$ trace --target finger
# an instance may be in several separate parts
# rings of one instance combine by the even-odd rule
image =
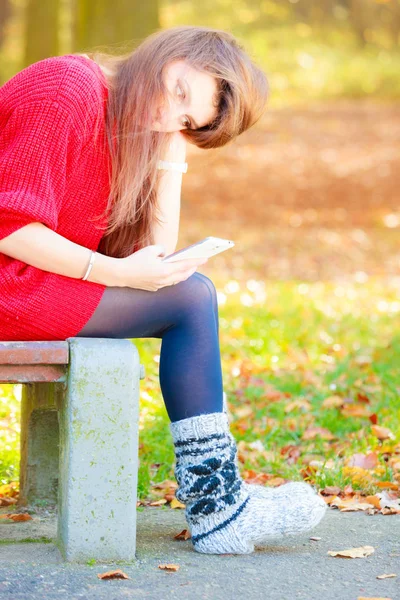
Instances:
[[[183,260],[177,261],[173,263],[173,270],[174,272],[178,272],[183,271],[189,268],[196,268],[202,264],[204,264],[209,259],[187,259]],[[172,262],[171,265],[172,266]]]

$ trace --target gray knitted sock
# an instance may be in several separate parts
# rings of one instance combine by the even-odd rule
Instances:
[[[178,499],[186,504],[185,515],[190,529],[195,550],[204,553],[232,553],[239,554],[252,552],[255,546],[260,546],[271,540],[288,535],[296,535],[308,531],[317,525],[325,514],[327,504],[307,484],[294,482],[289,486],[285,485],[275,490],[275,494],[262,497],[249,493],[248,488],[241,479],[235,459],[236,446],[230,432],[226,413],[213,413],[189,418],[170,424],[175,447],[176,457],[175,475],[179,485],[176,495]]]

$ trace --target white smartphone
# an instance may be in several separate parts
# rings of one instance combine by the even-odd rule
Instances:
[[[162,262],[175,262],[179,260],[197,258],[209,258],[234,246],[234,242],[233,241],[221,238],[209,236],[204,239],[181,250],[175,252],[162,259]]]

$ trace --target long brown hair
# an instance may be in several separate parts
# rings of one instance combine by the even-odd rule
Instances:
[[[203,149],[216,148],[225,145],[258,121],[264,112],[268,95],[267,77],[246,53],[242,45],[229,32],[201,26],[177,26],[152,33],[134,50],[117,56],[102,52],[86,52],[88,56],[105,69],[108,86],[108,95],[105,128],[111,159],[110,193],[107,207],[108,225],[98,250],[110,256],[123,257],[146,245],[153,244],[152,229],[154,222],[158,221],[156,188],[160,174],[157,168],[157,161],[162,158],[171,133],[151,131],[152,114],[168,95],[162,76],[165,65],[175,60],[185,60],[193,68],[210,74],[217,79],[217,115],[213,122],[196,130],[184,129],[182,133],[188,141]]]

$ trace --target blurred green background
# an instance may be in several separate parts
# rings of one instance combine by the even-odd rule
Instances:
[[[122,0],[116,3],[107,0],[0,0],[0,22],[1,38],[0,71],[3,82],[24,66],[48,56],[83,50],[98,46],[116,47],[124,43],[132,47],[154,30],[180,24],[204,25],[229,30],[244,41],[248,49],[265,69],[269,75],[273,91],[272,104],[282,104],[319,98],[361,97],[398,98],[400,90],[399,66],[400,2],[396,0],[240,0],[169,1],[150,0],[146,2]]]

